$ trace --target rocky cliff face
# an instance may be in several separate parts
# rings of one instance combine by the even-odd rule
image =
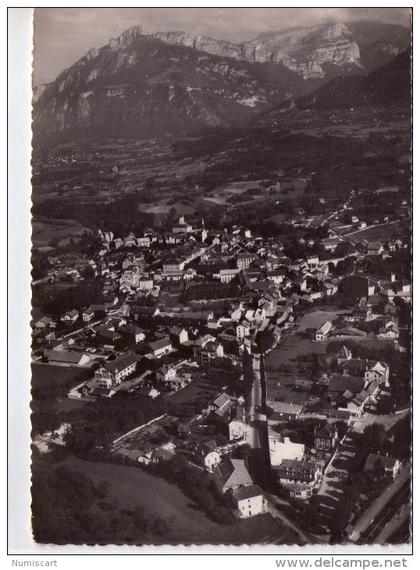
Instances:
[[[156,37],[142,34],[140,28],[131,28],[102,48],[90,51],[71,67],[60,74],[54,82],[45,87],[41,95],[34,100],[34,135],[94,135],[98,134],[146,137],[168,134],[182,134],[210,127],[221,127],[241,123],[254,114],[297,92],[303,93],[303,80],[284,66],[269,64],[263,65],[217,56],[182,45],[168,45]]]
[[[34,86],[32,96],[33,103],[36,103],[41,96],[43,92],[48,85],[49,84],[39,84],[41,85]]]
[[[266,63],[281,63],[290,70],[298,74],[305,79],[322,79],[329,75],[360,69],[370,70],[389,61],[398,53],[406,49],[410,42],[409,30],[400,26],[383,24],[378,22],[361,22],[352,24],[335,23],[305,28],[299,28],[273,33],[264,34],[254,40],[240,44],[216,40],[203,36],[195,36],[182,32],[172,32],[158,33],[154,36],[167,44],[185,46],[212,54],[251,62]]]
[[[309,95],[297,99],[296,106],[301,109],[326,109],[353,108],[368,105],[387,105],[395,103],[405,104],[409,110],[411,94],[411,54],[409,49],[399,54],[390,62],[366,75],[339,77],[335,78]]]
[[[388,26],[371,22],[351,25],[338,24],[288,30],[278,33],[265,34],[252,41],[240,44],[177,32],[146,34],[138,27],[130,28],[101,48],[91,50],[71,67],[60,74],[55,81],[34,91],[33,129],[35,137],[59,138],[88,135],[151,137],[169,134],[180,135],[205,129],[239,124],[285,100],[304,95],[336,76],[363,73],[391,60],[409,41],[408,30],[398,26]]]

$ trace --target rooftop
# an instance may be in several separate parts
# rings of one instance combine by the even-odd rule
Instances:
[[[232,492],[234,496],[237,501],[245,500],[250,498],[259,496],[264,495],[263,491],[261,489],[258,485],[250,485],[242,487]]]
[[[164,337],[164,338],[153,341],[149,343],[149,345],[152,350],[157,350],[166,347],[171,344],[170,340],[168,337]]]
[[[104,364],[104,368],[108,371],[112,373],[117,373],[134,364],[138,362],[138,356],[132,353],[127,353],[118,357],[114,360],[108,362]]]

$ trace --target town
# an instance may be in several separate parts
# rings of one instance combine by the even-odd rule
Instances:
[[[241,223],[216,230],[204,217],[181,215],[163,228],[145,227],[141,234],[115,235],[111,230],[91,230],[64,247],[47,250],[33,285],[33,431],[35,452],[44,455],[66,448],[85,460],[133,466],[179,487],[212,520],[227,525],[247,519],[261,520],[265,542],[276,543],[279,525],[288,529],[291,544],[341,542],[384,544],[406,538],[410,511],[410,369],[411,277],[409,271],[410,245],[408,234],[382,231],[404,225],[409,214],[406,199],[400,200],[394,214],[381,217],[373,212],[364,220],[357,208],[361,195],[354,190],[342,206],[321,214],[308,217],[303,210],[287,222],[288,240]],[[397,188],[378,188],[377,198],[399,196]]]

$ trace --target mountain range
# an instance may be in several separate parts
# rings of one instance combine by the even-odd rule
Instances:
[[[332,109],[356,107],[364,105],[385,105],[400,101],[410,104],[411,88],[410,80],[411,70],[411,51],[407,49],[395,57],[392,61],[364,76],[339,76],[309,95],[297,99],[296,104],[299,109]]]
[[[408,50],[411,40],[409,30],[401,26],[371,22],[360,22],[351,24],[325,24],[308,28],[295,28],[261,35],[254,40],[240,44],[179,32],[144,33],[138,25],[129,29],[103,47],[93,49],[49,84],[34,88],[33,127],[35,140],[58,140],[89,136],[124,136],[146,138],[167,135],[183,135],[208,129],[243,124],[260,113],[268,111],[285,101],[295,101],[298,108],[334,106],[358,104],[387,102],[387,76],[393,77],[394,101],[401,93],[410,91],[410,75]],[[378,85],[383,97],[373,95]],[[344,100],[340,103],[340,93]]]

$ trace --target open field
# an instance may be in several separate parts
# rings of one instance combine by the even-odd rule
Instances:
[[[254,189],[256,194],[264,191],[262,184],[265,181],[259,180],[253,181],[242,181],[232,182],[226,186],[219,187],[214,190],[208,195],[203,198],[205,200],[220,205],[228,205],[233,198],[241,196],[246,192],[248,193],[246,197],[243,197],[243,201],[250,201],[254,200],[252,192]]]
[[[390,222],[379,223],[360,230],[351,225],[336,225],[335,228],[336,233],[344,236],[348,236],[352,241],[359,242],[364,240],[371,241],[377,240],[379,241],[398,237],[407,233],[409,229],[409,220],[398,220]]]
[[[299,364],[299,357],[303,356],[307,356],[312,353],[319,354],[325,354],[326,350],[326,344],[313,342],[309,339],[303,339],[296,335],[292,334],[282,339],[274,350],[269,353],[265,360],[265,365],[267,388],[267,399],[272,400],[278,399],[288,402],[299,403],[307,399],[307,393],[294,390],[291,386],[298,375],[296,371]]]
[[[201,379],[194,382],[183,389],[167,397],[171,403],[179,406],[182,415],[188,418],[193,417],[199,410],[204,405],[217,395],[220,390],[219,386],[212,385],[207,379]],[[200,406],[196,405],[196,401],[200,403]]]
[[[76,239],[85,232],[87,228],[75,221],[62,219],[58,220],[52,219],[47,220],[43,219],[34,219],[32,222],[32,239],[35,247],[44,247],[49,246],[51,242],[55,242],[59,245],[66,245],[70,238]]]
[[[54,218],[73,219],[89,227],[105,226],[110,230],[121,234],[128,226],[122,228],[118,211],[125,213],[123,205],[127,201],[132,211],[139,211],[140,216],[130,221],[130,230],[166,218],[172,206],[179,215],[202,217],[217,224],[245,222],[268,219],[286,212],[291,218],[299,207],[311,216],[323,213],[317,199],[324,197],[326,206],[332,206],[354,187],[362,186],[373,190],[385,184],[409,185],[409,173],[396,175],[395,163],[410,152],[409,117],[405,108],[397,106],[391,110],[362,108],[352,113],[344,111],[336,115],[323,112],[285,113],[279,122],[267,115],[245,129],[225,129],[196,136],[145,140],[125,139],[87,139],[65,145],[36,149],[34,157],[33,191],[34,215],[41,219],[49,218],[54,211]],[[389,141],[392,136],[399,136],[402,141],[391,149]],[[118,208],[110,207],[110,202],[120,200]],[[370,154],[374,157],[367,164],[363,157]],[[319,178],[314,186],[312,179],[315,172]],[[352,166],[360,161],[358,168]]]
[[[191,506],[191,500],[187,497],[175,486],[168,483],[164,480],[151,475],[138,468],[106,463],[95,463],[79,459],[75,457],[71,457],[64,462],[67,467],[81,472],[91,478],[93,482],[107,481],[111,486],[111,491],[119,507],[130,508],[140,505],[144,507],[146,511],[152,512],[166,518],[174,517],[174,526],[179,534],[179,539],[185,538],[190,535],[198,537],[197,532],[198,528],[208,528],[215,524],[208,519],[205,514]]]
[[[319,328],[325,321],[329,320],[333,322],[341,314],[345,313],[347,311],[329,310],[316,310],[307,313],[302,317],[299,324],[298,331],[305,331],[312,328]]]
[[[176,212],[176,215],[184,215],[186,216],[194,212],[194,210],[191,206],[178,203],[174,205],[172,204],[167,204],[165,199],[161,204],[160,202],[156,203],[144,205],[140,204],[139,209],[147,213],[153,214],[158,217],[166,217],[173,208]]]
[[[383,241],[399,237],[408,231],[408,222],[400,221],[386,224],[381,224],[353,233],[349,236],[352,241],[358,243],[364,240],[371,241],[376,241],[374,240]]]
[[[288,215],[286,214],[276,214],[268,219],[268,221],[269,221],[280,224],[286,222],[288,218]]]
[[[231,544],[271,542],[277,542],[281,544],[292,544],[297,542],[295,536],[278,521],[273,519],[268,514],[248,520],[238,521],[231,525],[220,525],[208,519],[206,515],[177,487],[160,478],[153,476],[139,468],[107,463],[93,463],[72,456],[61,463],[70,469],[78,471],[89,477],[96,484],[102,481],[109,483],[111,495],[119,508],[134,508],[138,505],[144,507],[145,511],[154,513],[166,519],[172,520],[170,537],[161,538],[160,542],[166,544],[184,543],[195,544]]]
[[[36,362],[31,364],[32,376],[32,390],[41,397],[48,397],[49,393],[60,394],[66,394],[69,388],[78,384],[88,377],[91,371],[81,368],[50,365]]]
[[[312,328],[318,328],[327,320],[333,321],[341,314],[347,312],[330,307],[321,310],[317,309],[304,314],[300,319],[297,330],[280,339],[278,345],[266,356],[265,365],[267,385],[267,395],[270,400],[280,399],[287,402],[300,403],[307,399],[307,393],[293,389],[294,380],[299,376],[309,379],[307,373],[302,372],[304,367],[310,364],[302,362],[301,358],[313,354],[325,354],[328,344],[323,342],[314,342],[309,338],[304,338],[296,332],[300,333]]]

